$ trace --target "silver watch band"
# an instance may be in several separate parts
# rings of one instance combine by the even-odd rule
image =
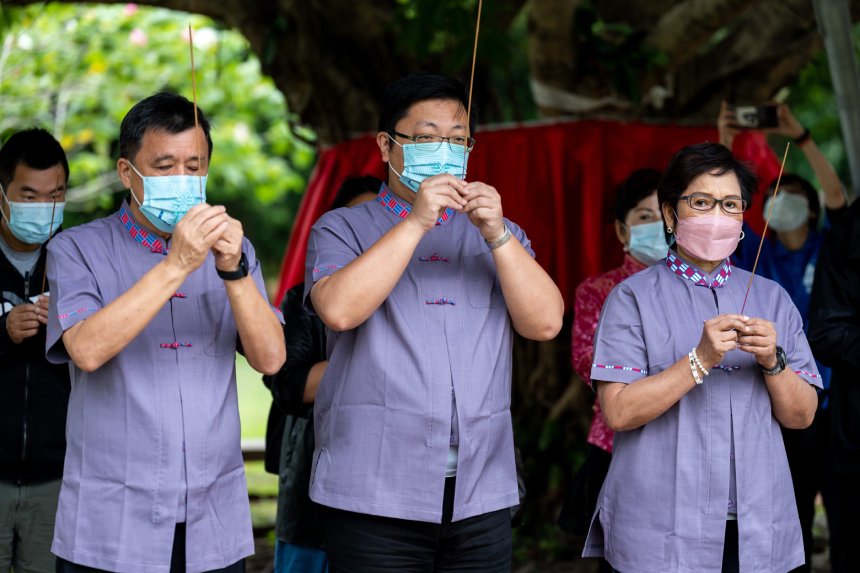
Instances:
[[[494,250],[502,246],[509,241],[512,235],[509,229],[504,224],[504,232],[501,237],[493,241],[485,241],[491,250]]]

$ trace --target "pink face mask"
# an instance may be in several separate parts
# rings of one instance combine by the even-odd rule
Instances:
[[[742,226],[742,220],[726,216],[691,216],[678,220],[676,239],[679,245],[690,254],[699,259],[712,262],[720,261],[726,258],[734,252],[740,239]]]

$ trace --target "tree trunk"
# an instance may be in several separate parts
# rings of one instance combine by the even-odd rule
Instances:
[[[750,104],[764,102],[795,80],[801,69],[821,50],[821,40],[817,31],[812,3],[804,0],[700,0],[636,2],[617,0],[586,3],[578,0],[533,0],[529,16],[529,58],[533,94],[542,114],[584,116],[599,114],[629,119],[642,117],[684,122],[713,123],[722,98]],[[854,13],[860,12],[860,2],[854,0]]]
[[[503,115],[513,85],[528,83],[541,115],[613,115],[628,119],[643,117],[676,121],[712,122],[721,98],[761,103],[796,78],[799,71],[821,48],[812,5],[808,0],[607,0],[587,2],[580,0],[500,0],[485,4],[475,94],[487,103],[484,121],[528,119]],[[321,0],[317,2],[278,0],[247,2],[239,0],[143,0],[144,4],[208,15],[243,33],[260,59],[263,71],[271,76],[288,101],[289,112],[317,133],[321,143],[335,143],[355,133],[374,129],[382,86],[412,69],[438,69],[446,54],[428,50],[418,57],[402,46],[414,44],[426,28],[428,44],[446,23],[429,21],[405,31],[398,16],[408,9],[428,5],[421,0]],[[500,72],[499,47],[511,42],[508,30],[521,10],[527,10],[528,73]],[[435,9],[430,17],[438,18],[458,8],[457,17],[474,11],[467,4],[451,2],[450,6]],[[455,38],[458,51],[471,53],[472,36]],[[35,0],[0,0],[3,6],[26,5]],[[457,30],[471,30],[474,24],[459,22]],[[125,0],[104,0],[119,5]]]

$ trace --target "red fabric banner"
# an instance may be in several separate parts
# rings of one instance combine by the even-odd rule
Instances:
[[[559,285],[568,309],[572,307],[574,290],[582,279],[620,264],[622,252],[614,233],[612,209],[616,187],[634,170],[645,167],[664,169],[672,155],[682,146],[707,141],[718,141],[714,127],[689,127],[588,120],[572,122],[483,129],[476,134],[477,143],[469,159],[467,179],[483,181],[495,187],[501,195],[504,214],[523,228],[529,237],[539,262]],[[349,176],[373,175],[386,179],[386,165],[382,163],[374,136],[368,135],[336,145],[321,152],[296,218],[284,258],[275,300],[279,304],[287,289],[303,280],[306,246],[312,224],[328,209],[341,182]],[[776,175],[780,165],[761,134],[745,133],[737,138],[734,147],[738,156],[751,161],[765,187]],[[759,192],[748,214],[748,222],[759,232],[762,226],[761,211],[763,200]]]

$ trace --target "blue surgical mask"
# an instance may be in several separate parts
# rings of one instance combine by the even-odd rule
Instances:
[[[147,219],[151,223],[159,230],[165,233],[172,233],[176,225],[189,210],[196,205],[205,202],[206,198],[205,192],[207,176],[180,175],[158,176],[144,176],[129,162],[130,167],[143,179],[143,189],[144,197],[143,202],[139,202],[132,191],[132,195],[138,203],[141,211]]]
[[[29,203],[9,201],[1,184],[0,191],[9,208],[9,217],[3,215],[12,234],[21,242],[30,245],[44,244],[62,224],[65,202],[35,202]]]
[[[655,222],[629,226],[630,236],[628,244],[625,246],[625,250],[636,259],[649,266],[665,258],[669,247],[666,241],[662,222],[658,221]]]
[[[404,163],[403,172],[399,173],[391,166],[392,171],[399,176],[399,180],[407,187],[417,193],[421,182],[428,177],[444,173],[450,174],[461,179],[466,178],[469,151],[462,145],[451,145],[446,141],[439,143],[421,143],[401,144],[389,135],[390,140],[403,148]]]

